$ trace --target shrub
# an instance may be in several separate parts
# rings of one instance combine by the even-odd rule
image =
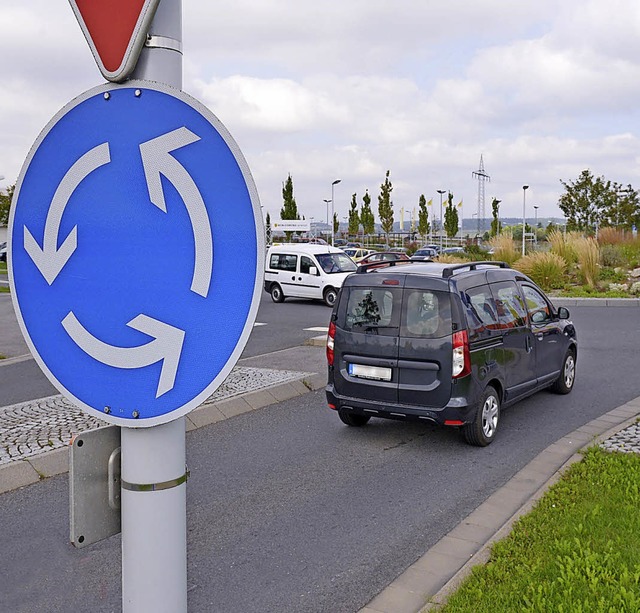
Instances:
[[[514,264],[514,268],[521,271],[530,277],[541,287],[546,290],[562,288],[565,281],[565,273],[567,269],[567,263],[563,258],[556,254],[551,252],[535,252],[521,258]]]
[[[438,257],[438,262],[448,264],[468,263],[469,259],[457,255],[447,254],[443,254]]]
[[[568,265],[577,262],[577,254],[575,250],[574,243],[577,238],[581,238],[581,236],[574,233],[565,234],[555,229],[548,234],[547,238],[551,246],[550,251],[563,258]]]
[[[601,263],[604,266],[613,268],[625,265],[626,261],[622,248],[618,244],[606,243],[604,244],[600,243]]]
[[[583,282],[589,287],[594,288],[596,285],[600,275],[600,255],[598,243],[595,239],[582,237],[574,242],[574,247],[577,253],[579,268],[579,275]]]
[[[492,238],[489,242],[490,246],[494,249],[493,259],[497,261],[503,261],[511,265],[518,259],[519,255],[511,233],[509,232],[505,232]]]
[[[617,245],[621,243],[625,242],[625,236],[624,232],[616,228],[612,227],[604,227],[599,230],[598,235],[598,242],[601,246],[604,245]]]

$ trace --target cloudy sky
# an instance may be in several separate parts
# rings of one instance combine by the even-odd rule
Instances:
[[[277,218],[282,205],[281,186],[291,173],[299,211],[308,219],[325,220],[332,180],[341,179],[335,190],[336,212],[345,218],[353,192],[360,203],[366,188],[371,193],[377,218],[377,196],[387,168],[391,171],[395,214],[415,208],[421,193],[439,205],[438,189],[452,190],[456,202],[463,199],[466,219],[478,209],[478,183],[472,176],[482,157],[490,182],[486,183],[486,216],[493,196],[502,200],[501,216],[522,216],[522,185],[530,185],[526,198],[530,217],[536,204],[539,216],[562,216],[557,204],[562,180],[575,180],[583,169],[640,188],[640,2],[636,0],[328,0],[219,0],[208,2],[191,0],[183,2],[184,89],[211,109],[235,137],[253,173],[264,209]],[[2,82],[0,88],[0,188],[15,181],[32,143],[54,114],[77,95],[103,81],[67,0],[0,0]]]

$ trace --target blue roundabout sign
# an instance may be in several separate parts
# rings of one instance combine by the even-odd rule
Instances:
[[[255,321],[262,285],[264,246],[261,211],[255,185],[240,150],[220,121],[205,107],[179,90],[144,81],[131,81],[123,85],[106,85],[90,90],[67,105],[47,125],[32,148],[19,177],[9,222],[9,274],[15,311],[32,354],[53,384],[68,398],[87,411],[111,423],[131,427],[153,426],[179,418],[203,402],[224,380],[239,358]]]

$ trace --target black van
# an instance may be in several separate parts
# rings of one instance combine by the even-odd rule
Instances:
[[[364,426],[371,417],[421,420],[441,425],[460,427],[468,444],[487,446],[495,437],[501,409],[548,386],[560,394],[570,393],[574,385],[577,354],[576,332],[566,308],[556,309],[546,295],[530,278],[500,262],[481,262],[449,265],[437,263],[408,261],[365,266],[346,279],[332,313],[327,341],[328,381],[326,391],[329,407],[337,411],[341,421],[350,426]]]

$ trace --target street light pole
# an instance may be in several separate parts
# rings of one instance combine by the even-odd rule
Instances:
[[[523,185],[523,211],[522,234],[522,256],[525,257],[525,246],[526,214],[526,190],[530,187],[527,185]]]
[[[331,213],[332,211],[331,218],[331,245],[334,246],[334,219],[335,215],[334,206],[334,187],[342,180],[338,179],[334,181],[333,180],[332,184]]]
[[[437,191],[440,195],[440,229],[439,227],[440,235],[440,250],[442,253],[443,243],[443,238],[442,234],[443,230],[443,194],[447,191],[445,190],[437,190]]]
[[[327,226],[329,230],[329,204],[333,201],[330,199],[324,199],[324,201],[326,205],[326,214]]]

